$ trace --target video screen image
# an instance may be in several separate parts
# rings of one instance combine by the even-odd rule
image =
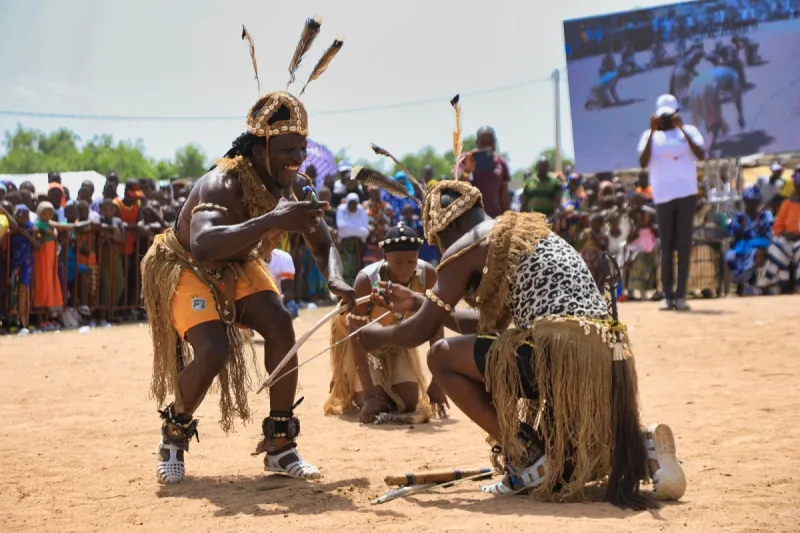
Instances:
[[[648,9],[615,13],[564,22],[568,85],[570,98],[576,165],[583,173],[638,168],[637,144],[656,109],[656,99],[662,94],[673,94],[679,101],[679,112],[685,124],[694,124],[703,134],[709,158],[733,158],[759,153],[781,153],[800,149],[800,0],[717,0],[674,4]]]

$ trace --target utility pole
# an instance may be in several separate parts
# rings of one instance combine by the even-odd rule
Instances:
[[[554,145],[555,153],[555,172],[561,172],[562,170],[561,133],[561,113],[560,90],[560,73],[559,69],[555,69],[552,74],[552,78],[554,83],[555,130],[555,141]]]

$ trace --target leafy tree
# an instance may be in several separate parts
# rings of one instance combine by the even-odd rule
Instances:
[[[207,170],[206,159],[205,155],[200,147],[194,144],[189,144],[184,147],[177,150],[175,157],[175,166],[179,177],[188,178],[197,178],[203,176]]]
[[[18,125],[15,131],[6,132],[3,144],[6,151],[0,159],[0,173],[22,174],[61,171],[94,170],[102,174],[114,170],[123,178],[146,178],[167,179],[177,177],[197,178],[206,172],[208,162],[201,148],[195,144],[190,144],[177,150],[173,160],[157,160],[147,157],[143,141],[116,140],[110,135],[98,135],[83,143],[78,135],[67,129],[60,129],[48,134]],[[451,176],[454,158],[452,149],[440,155],[432,146],[426,146],[413,153],[403,155],[400,160],[414,175],[421,179],[425,166],[431,166],[435,177]],[[354,164],[367,165],[390,175],[400,169],[387,159],[376,156],[370,159],[358,159]],[[530,168],[516,170],[512,176],[512,187],[521,186],[525,171],[535,171],[535,162]],[[463,138],[463,152],[476,148],[476,139],[473,134]],[[539,153],[555,165],[555,149],[547,149]],[[335,159],[337,164],[349,157],[344,149],[335,152]],[[569,158],[563,158],[564,165],[573,163]]]
[[[131,178],[156,178],[154,161],[146,157],[144,153],[144,146],[142,140],[132,141],[119,141],[115,143],[111,135],[106,134],[92,138],[83,148],[81,162],[78,168],[61,166],[58,170],[94,170],[104,175],[114,169],[122,179]]]
[[[150,178],[165,179],[177,177],[199,177],[206,172],[206,156],[198,146],[190,144],[178,150],[174,161],[166,160],[157,161],[146,156],[145,147],[141,140],[131,141],[127,140],[115,141],[111,135],[99,135],[82,144],[80,137],[70,130],[63,128],[49,134],[37,130],[24,128],[20,125],[12,132],[5,132],[4,143],[5,153],[0,159],[0,173],[20,174],[62,171],[94,170],[102,174],[114,170],[123,178]]]

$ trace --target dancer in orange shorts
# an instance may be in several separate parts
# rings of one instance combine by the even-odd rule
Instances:
[[[247,115],[247,132],[236,138],[231,149],[193,187],[173,228],[159,235],[142,261],[142,288],[155,350],[151,393],[162,406],[169,392],[176,398],[161,413],[163,420],[157,470],[160,482],[177,483],[185,478],[184,454],[197,430],[197,420],[192,417],[216,377],[220,386],[221,427],[228,432],[236,417],[246,421],[252,417],[247,398],[249,387],[246,354],[252,352],[250,328],[265,337],[265,367],[271,373],[295,342],[292,319],[263,261],[289,230],[302,232],[331,291],[352,307],[355,291],[343,281],[341,260],[322,215],[326,204],[317,202],[309,179],[297,172],[306,157],[308,118],[303,104],[289,92],[273,92],[260,97]],[[297,377],[295,356],[282,371],[289,374],[270,390],[270,414],[262,421],[263,437],[255,453],[266,452],[265,469],[293,477],[311,479],[321,476],[317,468],[303,460],[295,448],[301,425],[294,414]],[[320,30],[319,20],[308,19],[290,68],[292,82],[303,55]],[[337,40],[325,53],[309,77],[309,82],[320,76],[343,43]],[[242,36],[249,42],[254,68],[256,64],[252,40],[245,29]]]

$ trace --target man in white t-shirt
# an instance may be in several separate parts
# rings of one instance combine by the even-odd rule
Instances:
[[[662,305],[663,310],[690,310],[685,298],[690,265],[694,216],[696,209],[698,188],[696,162],[705,158],[703,137],[696,127],[684,124],[678,113],[678,102],[674,95],[664,94],[657,99],[655,115],[650,118],[650,129],[642,134],[638,147],[640,166],[648,169],[657,216],[661,245],[661,278],[665,299]],[[678,255],[677,288],[673,289],[673,257],[676,251]]]
[[[272,253],[268,263],[270,274],[279,288],[285,307],[289,311],[293,318],[297,318],[299,314],[299,308],[294,300],[295,294],[295,266],[291,255],[283,250],[275,249]]]

